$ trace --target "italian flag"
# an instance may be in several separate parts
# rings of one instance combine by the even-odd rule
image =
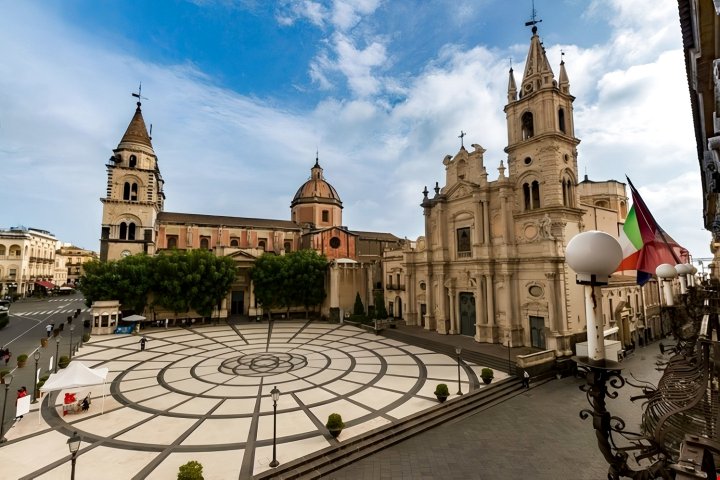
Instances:
[[[628,181],[632,193],[633,205],[628,214],[624,225],[621,231],[619,240],[623,253],[623,259],[616,271],[633,270],[637,271],[637,283],[643,286],[655,273],[656,268],[661,264],[666,263],[673,265],[689,262],[689,252],[672,239],[657,223],[628,177]]]

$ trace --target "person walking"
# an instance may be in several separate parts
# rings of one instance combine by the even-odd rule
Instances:
[[[6,348],[4,352],[3,357],[6,366],[7,366],[9,362],[11,357],[11,353],[9,349],[10,348]]]
[[[46,327],[47,337],[49,338],[52,332],[53,327],[51,326],[53,325],[49,324]]]
[[[28,395],[27,388],[24,386],[17,390],[17,394],[16,405],[17,407],[17,402],[19,399],[24,397]],[[16,420],[24,418],[23,417],[23,415],[19,415],[21,416],[16,417]]]
[[[530,376],[527,370],[523,370],[522,383],[523,387],[527,389],[528,387],[529,389],[530,380]]]
[[[139,342],[141,346],[141,351],[144,351],[145,349],[145,347],[147,340],[144,336],[140,339],[140,342]]]

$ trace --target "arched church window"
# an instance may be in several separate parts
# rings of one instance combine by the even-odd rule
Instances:
[[[120,225],[120,227],[119,238],[125,240],[123,239],[127,239],[127,225],[125,222],[121,222]]]
[[[459,180],[463,180],[465,178],[467,165],[465,161],[463,160],[459,160],[457,164],[457,176]]]
[[[322,213],[322,222],[328,222],[329,220],[329,211],[327,210],[323,210]]]
[[[530,112],[526,112],[521,116],[522,134],[522,139],[525,140],[530,138],[534,136],[534,129],[533,114]]]
[[[133,223],[129,223],[127,232],[128,234],[128,240],[135,240],[136,225]]]
[[[262,239],[258,241],[258,249],[265,251],[267,243],[265,239]]]
[[[130,200],[133,201],[137,201],[138,199],[138,187],[137,183],[132,183],[131,187],[131,191]]]
[[[565,113],[563,108],[558,109],[558,122],[559,130],[564,133],[566,133],[565,118]]]
[[[622,201],[620,203],[620,213],[623,218],[627,216],[627,207],[626,202]]]
[[[167,239],[167,248],[170,249],[176,249],[178,240],[177,236],[173,235],[174,236],[168,236]]]
[[[123,200],[130,200],[130,193],[131,189],[129,181],[124,183],[123,192]]]
[[[531,203],[530,186],[528,183],[524,183],[523,185],[523,189],[524,209],[526,210],[530,210],[531,208]]]
[[[532,199],[532,207],[533,209],[540,208],[540,195],[539,182],[537,181],[533,181],[531,185]]]
[[[201,237],[200,242],[200,248],[205,250],[209,249],[209,238],[207,237]]]
[[[5,256],[6,254],[6,249],[5,245],[0,245],[0,256]]]
[[[574,185],[570,179],[567,178],[562,180],[563,202],[564,205],[570,207],[574,206],[574,192],[573,194]]]
[[[232,238],[230,242],[230,246],[233,247],[239,247],[239,240],[236,238]]]
[[[470,227],[464,227],[457,229],[457,247],[458,257],[471,257],[471,248]]]
[[[291,242],[286,241],[285,243],[284,241],[284,250],[285,252],[289,252],[292,250],[292,246]]]
[[[137,164],[137,158],[135,155],[131,155],[129,158],[129,167],[131,168],[135,168]]]

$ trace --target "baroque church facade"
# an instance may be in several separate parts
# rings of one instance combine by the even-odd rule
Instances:
[[[617,238],[628,210],[625,185],[617,181],[595,182],[578,179],[577,146],[580,142],[574,132],[573,103],[568,77],[563,60],[556,80],[534,26],[524,71],[519,87],[510,68],[505,110],[507,126],[507,167],[501,160],[496,181],[489,181],[482,147],[474,143],[470,152],[463,145],[454,156],[448,155],[442,160],[445,170],[445,185],[435,184],[434,193],[425,188],[421,205],[425,221],[425,234],[399,250],[385,252],[384,260],[385,297],[391,302],[390,309],[396,316],[400,308],[407,323],[440,333],[472,336],[476,341],[551,350],[558,356],[572,355],[575,342],[583,340],[586,322],[582,287],[576,284],[574,275],[565,262],[565,248],[572,237],[583,230],[602,230]],[[608,291],[609,297],[616,288],[618,298],[605,303],[606,328],[619,327],[613,335],[627,347],[650,333],[644,294],[631,277],[615,276]],[[660,299],[649,285],[647,298]]]

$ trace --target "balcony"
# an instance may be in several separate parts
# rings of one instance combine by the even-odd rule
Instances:
[[[405,291],[405,285],[401,284],[393,284],[391,283],[386,285],[386,289],[388,290],[395,291]]]
[[[472,256],[472,252],[470,251],[458,251],[457,253],[457,257],[460,258],[471,258]]]

